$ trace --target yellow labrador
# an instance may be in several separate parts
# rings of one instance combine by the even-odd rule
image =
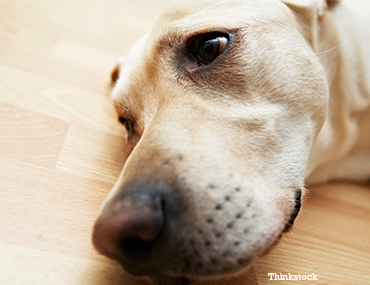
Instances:
[[[151,276],[158,284],[187,284],[198,278],[218,278],[245,270],[256,258],[267,253],[279,240],[282,234],[290,228],[300,208],[305,183],[317,183],[336,178],[362,180],[370,178],[370,23],[365,15],[367,0],[346,2],[318,0],[191,0],[173,2],[158,20],[156,26],[136,43],[127,57],[121,61],[112,75],[113,85],[112,98],[120,120],[127,130],[127,147],[131,153],[117,182],[108,198],[94,227],[93,240],[96,249],[121,263],[125,269],[133,274]]]

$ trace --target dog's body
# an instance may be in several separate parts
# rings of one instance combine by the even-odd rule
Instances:
[[[120,261],[127,270],[135,274],[157,276],[162,281],[187,283],[181,277],[192,278],[227,275],[247,267],[255,258],[268,252],[279,239],[283,231],[288,230],[298,213],[305,180],[312,184],[339,178],[364,180],[370,177],[370,44],[369,23],[356,24],[360,17],[353,17],[346,7],[337,1],[311,0],[268,0],[200,1],[174,2],[159,19],[155,28],[138,42],[113,74],[114,86],[112,97],[119,116],[129,132],[127,145],[131,153],[120,177],[108,198],[94,229],[94,245],[103,253]]]
[[[370,24],[370,4],[365,1],[345,1],[331,12],[331,17],[323,21],[321,38],[318,43],[319,47],[316,53],[324,67],[329,84],[330,92],[328,115],[324,125],[314,143],[306,173],[307,183],[319,183],[334,179],[347,179],[360,181],[369,178],[370,160],[370,38]]]

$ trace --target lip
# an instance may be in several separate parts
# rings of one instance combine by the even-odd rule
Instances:
[[[230,278],[237,276],[241,273],[249,270],[252,264],[252,260],[250,258],[244,266],[235,269],[227,272],[221,272],[208,275],[192,275],[192,273],[181,273],[183,274],[177,273],[177,274],[169,272],[167,276],[165,271],[163,275],[149,276],[145,276],[146,279],[151,281],[152,284],[159,285],[185,285],[192,284],[199,281],[202,282],[210,282]]]
[[[160,276],[162,277],[157,277],[151,280],[156,283],[154,284],[163,285],[186,285],[194,283],[196,281],[185,277],[170,277]]]

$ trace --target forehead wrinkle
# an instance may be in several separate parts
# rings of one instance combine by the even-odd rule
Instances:
[[[191,0],[185,1],[179,0],[175,1],[169,2],[164,13],[159,17],[157,23],[163,25],[165,25],[171,22],[177,21],[189,16],[196,14],[197,15],[202,15],[219,14],[217,15],[224,14],[224,10],[229,10],[231,6],[233,10],[239,10],[248,6],[248,8],[257,6],[256,4],[265,1],[263,0],[234,0],[224,1],[220,0],[206,1]]]
[[[277,21],[281,20],[286,21],[288,8],[279,0],[235,0],[233,1],[212,1],[212,4],[202,1],[173,1],[167,8],[167,12],[163,13],[158,19],[155,28],[158,31],[169,31],[172,33],[179,33],[185,36],[197,29],[208,29],[217,27],[221,27],[227,29],[234,29],[242,26],[258,24],[262,22]],[[272,5],[276,9],[271,9]]]
[[[231,22],[227,17],[219,16],[215,16],[205,15],[200,19],[200,15],[191,15],[180,20],[172,22],[164,26],[160,25],[156,25],[153,31],[154,37],[162,40],[157,41],[161,43],[174,43],[183,41],[188,38],[194,35],[195,33],[200,34],[215,30],[218,28],[221,29],[234,29],[241,26],[239,22]]]

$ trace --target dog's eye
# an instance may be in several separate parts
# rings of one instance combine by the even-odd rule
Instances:
[[[190,51],[195,58],[202,64],[206,65],[210,63],[215,60],[218,56],[224,52],[228,44],[228,39],[222,35],[217,37],[211,38],[208,37],[195,40],[191,43],[190,47]]]
[[[129,135],[133,132],[133,124],[128,120],[120,116],[119,119],[119,120],[125,127]]]

